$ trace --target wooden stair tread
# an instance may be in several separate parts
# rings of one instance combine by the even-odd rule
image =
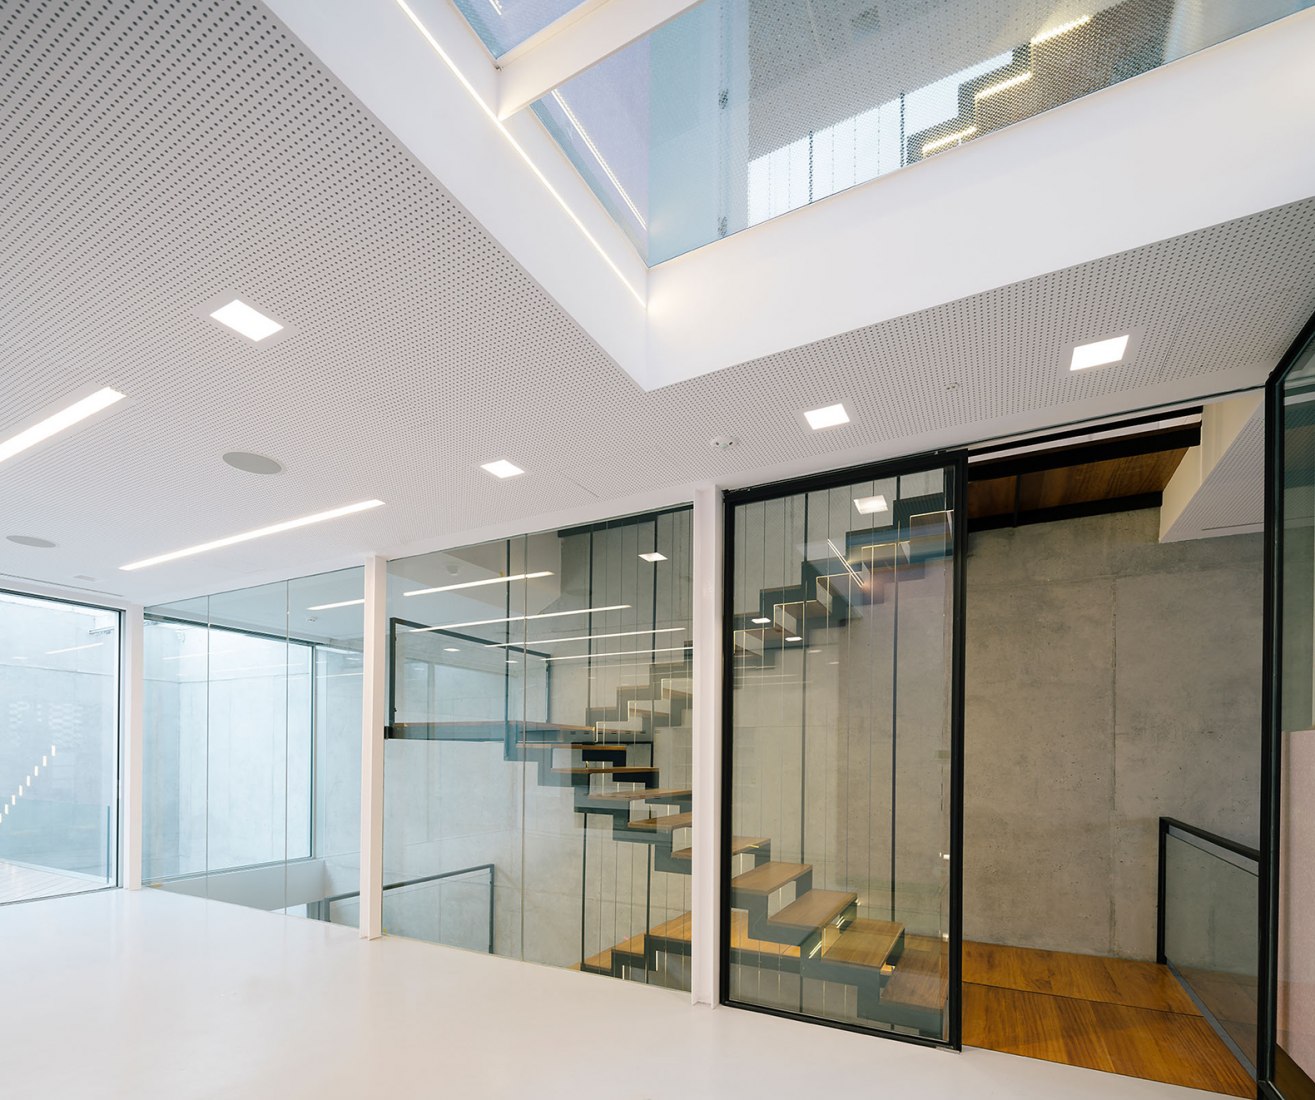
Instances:
[[[629,959],[643,960],[645,956],[645,933],[640,933],[611,948],[606,949],[584,960],[583,964],[577,964],[581,969],[604,971],[611,974],[614,956],[625,956]]]
[[[657,774],[658,768],[650,766],[601,766],[597,767],[581,766],[583,767],[559,768],[553,769],[554,774],[573,775],[622,775]]]
[[[748,915],[742,911],[731,911],[731,949],[735,951],[747,951],[770,955],[798,958],[800,948],[750,938],[748,934]],[[656,926],[651,933],[656,939],[687,945],[692,942],[692,914],[686,913]]]
[[[822,956],[829,961],[872,968],[881,968],[886,963],[904,931],[904,926],[896,922],[864,919],[855,919],[829,944],[823,947]]]
[[[590,794],[589,798],[593,800],[602,800],[631,801],[647,799],[672,798],[692,798],[692,791],[688,789],[645,789],[628,791],[614,791]]]
[[[737,855],[744,854],[769,844],[771,838],[763,837],[732,837],[730,855]],[[685,848],[672,853],[673,859],[692,860],[692,848]]]
[[[812,869],[811,865],[771,861],[758,866],[735,877],[731,884],[734,891],[745,893],[768,895],[809,873]]]
[[[799,929],[817,929],[828,925],[857,901],[857,893],[823,890],[810,890],[769,918],[769,923]]]
[[[671,831],[679,828],[691,826],[692,813],[687,812],[665,815],[661,815],[629,821],[629,827],[633,829]]]
[[[881,996],[883,1001],[940,1011],[945,1004],[948,986],[948,944],[935,937],[906,935],[904,950]]]

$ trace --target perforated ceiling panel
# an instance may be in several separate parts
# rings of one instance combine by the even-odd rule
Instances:
[[[920,450],[930,441],[990,436],[1022,412],[1053,422],[1072,418],[1093,395],[1135,408],[1176,380],[1179,397],[1213,392],[1242,372],[1259,382],[1315,307],[1308,262],[1315,242],[1315,203],[1306,202],[999,290],[644,394],[258,3],[3,0],[0,4],[0,434],[85,385],[112,385],[129,397],[99,421],[0,465],[0,534],[36,535],[58,543],[47,550],[0,541],[0,573],[125,594],[149,602],[243,585],[254,575],[305,573],[362,555],[500,523],[533,530],[538,515],[618,498],[702,478],[742,484],[786,463],[817,467]],[[332,523],[129,574],[118,565],[205,540],[375,496],[387,506]],[[281,342],[254,346],[194,312],[224,290],[239,292],[297,330]],[[1065,343],[1145,326],[1137,361],[1072,376],[1060,358]],[[236,449],[275,456],[286,472],[262,478],[227,467],[220,456]],[[798,413],[842,399],[853,423],[813,434]],[[477,464],[505,456],[527,470],[526,476],[496,483]],[[713,450],[707,441],[726,434],[740,441],[728,452]]]

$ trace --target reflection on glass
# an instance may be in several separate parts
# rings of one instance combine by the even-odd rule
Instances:
[[[1258,862],[1193,835],[1171,827],[1165,840],[1165,957],[1242,1054],[1253,1073],[1256,1061],[1258,939],[1257,934]]]
[[[1280,799],[1278,961],[1275,1081],[1286,1096],[1306,1095],[1315,1088],[1309,1081],[1315,1077],[1315,892],[1309,866],[1315,849],[1315,718],[1312,711],[1315,641],[1315,345],[1309,345],[1283,380],[1282,464],[1277,535],[1279,541],[1282,603],[1279,609],[1281,688],[1279,728],[1276,732],[1281,763]]]
[[[112,886],[117,877],[117,765],[120,645],[118,613],[64,602],[0,592],[0,904]]]
[[[391,715],[385,753],[385,931],[544,963],[688,988],[691,815],[691,532],[688,508],[407,558],[390,563]]]
[[[145,629],[144,812],[143,880],[169,890],[354,924],[358,914],[361,696],[362,570],[352,569],[148,609]]]
[[[945,1038],[950,909],[949,864],[951,645],[953,614],[952,470],[936,470],[738,504],[733,510],[731,787],[729,931],[731,1001],[867,1027]]]
[[[1053,108],[1311,5],[1312,0],[1015,0],[993,5],[987,18],[979,0],[861,4],[829,0],[784,4],[774,0],[705,0],[541,98],[533,108],[575,166],[651,265]],[[461,6],[478,30],[489,0],[462,0]]]
[[[455,0],[456,5],[492,54],[499,57],[545,28],[577,6],[582,0]],[[413,5],[423,12],[427,3],[412,1]]]

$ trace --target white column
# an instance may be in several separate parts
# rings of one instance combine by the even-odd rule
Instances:
[[[692,1003],[716,1006],[719,1000],[719,944],[721,813],[722,602],[723,512],[722,492],[715,487],[695,489],[693,524],[693,696],[693,798],[694,820],[692,862]]]
[[[384,728],[387,717],[387,560],[372,555],[366,560],[364,568],[364,619],[362,715],[362,734],[359,931],[362,938],[373,939],[382,935],[384,753]]]
[[[122,610],[121,651],[121,731],[119,834],[118,840],[119,880],[124,889],[139,890],[142,884],[143,802],[144,642],[143,607],[131,604]]]

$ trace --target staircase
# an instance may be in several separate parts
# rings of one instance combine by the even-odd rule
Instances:
[[[942,943],[938,938],[911,936],[900,923],[863,917],[857,892],[815,887],[813,865],[773,860],[770,836],[733,836],[727,841],[736,872],[729,883],[731,962],[856,987],[858,1017],[940,1037],[946,986]],[[583,726],[544,722],[404,723],[390,729],[390,736],[430,739],[504,740],[504,759],[530,766],[540,786],[571,788],[574,813],[610,818],[609,836],[616,842],[650,846],[653,873],[689,875],[692,869],[691,831],[695,823],[692,789],[666,784],[654,760],[654,745],[668,730],[684,727],[693,696],[689,653],[682,661],[649,665],[646,679],[617,687],[612,703],[588,707]],[[901,581],[922,575],[924,560],[945,556],[949,522],[941,495],[897,500],[890,526],[847,532],[844,548],[830,544],[834,556],[802,563],[799,584],[762,590],[757,612],[740,615],[731,625],[735,660],[760,668],[786,646],[804,643],[810,632],[843,624],[856,608],[882,602],[897,571]],[[618,977],[657,973],[668,957],[691,955],[691,917],[685,912],[579,961],[581,971]]]

